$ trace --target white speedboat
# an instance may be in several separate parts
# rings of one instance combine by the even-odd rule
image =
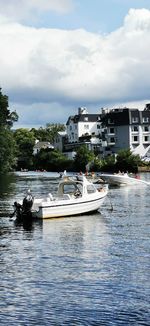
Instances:
[[[18,218],[26,217],[28,215],[29,217],[45,219],[47,218],[62,217],[87,213],[98,210],[102,204],[108,192],[108,187],[102,186],[98,189],[95,185],[87,180],[85,176],[69,177],[64,175],[60,181],[58,187],[57,194],[54,195],[50,193],[44,198],[32,198],[30,191],[21,203],[16,203],[15,201],[14,205],[16,210],[16,214]]]
[[[106,174],[104,173],[100,175],[100,178],[107,183],[114,186],[131,185],[136,185],[141,184],[150,185],[150,183],[140,179],[138,176],[132,177],[131,177],[126,173],[120,174],[122,173],[114,174]]]

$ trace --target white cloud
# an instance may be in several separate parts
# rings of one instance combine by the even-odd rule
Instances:
[[[36,18],[37,19],[38,14],[42,15],[42,13],[51,11],[56,12],[61,14],[65,14],[72,10],[74,6],[73,4],[73,0],[11,0],[3,1],[5,0],[0,0],[0,14],[6,17],[7,17],[8,20],[13,21],[25,21],[32,18]]]
[[[81,29],[68,31],[55,29],[38,29],[24,26],[17,23],[10,23],[2,21],[0,27],[0,42],[1,46],[0,57],[1,66],[0,73],[0,85],[4,91],[10,98],[13,107],[20,108],[21,115],[22,119],[26,120],[25,116],[29,117],[29,121],[41,120],[41,124],[51,121],[50,119],[56,120],[56,115],[59,121],[66,121],[70,111],[69,107],[75,110],[78,106],[83,105],[92,108],[112,105],[118,103],[141,101],[145,104],[145,99],[149,98],[150,81],[149,77],[150,73],[150,11],[145,9],[137,10],[131,9],[125,19],[124,24],[120,29],[107,35],[102,35],[91,33]]]
[[[146,9],[142,8],[144,9],[131,9],[130,8],[129,13],[125,18],[124,22],[126,30],[131,31],[135,31],[150,30],[150,11]]]

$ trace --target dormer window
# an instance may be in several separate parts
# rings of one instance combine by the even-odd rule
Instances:
[[[138,123],[139,121],[138,117],[132,117],[132,123]]]
[[[143,117],[143,123],[148,123],[149,122],[149,118],[147,117]]]

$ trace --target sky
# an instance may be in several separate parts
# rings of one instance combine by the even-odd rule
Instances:
[[[69,116],[78,114],[78,107],[86,107],[89,113],[101,113],[101,108],[128,107],[144,108],[146,103],[150,103],[150,0],[29,0],[0,0],[0,85],[3,94],[9,96],[9,109],[18,113],[19,118],[18,122],[14,124],[14,128],[33,128],[45,127],[47,123],[66,123]]]

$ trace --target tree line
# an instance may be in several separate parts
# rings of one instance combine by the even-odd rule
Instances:
[[[2,94],[2,90],[0,88],[0,173],[5,173],[9,171],[19,170],[23,169],[32,170],[61,171],[65,170],[72,171],[80,171],[85,172],[87,169],[91,171],[106,171],[117,172],[118,170],[122,171],[137,172],[139,165],[143,164],[140,159],[139,155],[133,155],[129,149],[121,150],[116,157],[113,155],[103,158],[99,158],[98,154],[91,151],[84,145],[83,145],[76,149],[76,154],[74,160],[68,159],[61,151],[54,149],[42,149],[35,155],[33,155],[33,150],[36,140],[43,141],[53,142],[58,132],[65,130],[65,126],[62,124],[52,124],[48,123],[45,128],[40,127],[39,129],[33,128],[29,130],[24,128],[20,128],[13,131],[12,129],[14,122],[17,122],[19,118],[17,113],[15,111],[11,112],[9,109],[8,96]]]

